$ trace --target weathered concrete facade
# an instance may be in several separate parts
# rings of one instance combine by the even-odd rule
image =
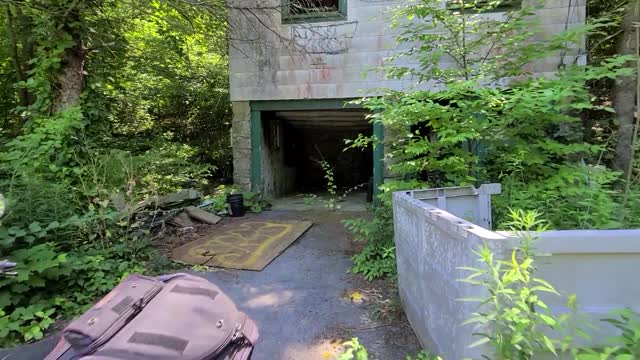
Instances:
[[[385,63],[385,59],[398,51],[394,39],[398,31],[389,28],[389,10],[408,2],[407,0],[347,0],[347,20],[340,21],[300,24],[283,24],[279,10],[259,12],[254,11],[269,28],[257,24],[257,20],[237,10],[230,10],[230,20],[237,32],[233,33],[230,60],[231,100],[237,101],[303,99],[340,98],[353,98],[362,96],[364,90],[380,87],[386,87],[399,89],[403,87],[403,81],[385,79],[383,74],[374,72],[363,78],[363,73]],[[543,8],[537,11],[543,33],[553,34],[564,30],[565,25],[584,24],[586,8],[584,0],[543,0]],[[555,72],[560,61],[558,55],[537,64],[533,70],[537,72]],[[278,7],[281,0],[258,1],[262,8]],[[239,0],[232,3],[247,7],[253,1]],[[504,13],[495,13],[490,16],[499,17]],[[572,61],[571,57],[564,61]]]
[[[234,170],[233,179],[235,184],[247,190],[251,189],[251,140],[250,117],[251,113],[249,101],[237,101],[232,103],[232,109],[233,113],[232,122],[232,139],[231,143],[233,152],[233,162]]]
[[[235,180],[239,185],[250,187],[250,159],[247,152],[250,148],[251,129],[250,122],[250,103],[256,101],[289,100],[348,99],[361,97],[372,89],[381,87],[402,89],[414,83],[410,80],[389,80],[373,69],[385,64],[385,59],[399,51],[394,39],[398,31],[389,28],[390,9],[408,3],[408,0],[346,0],[346,18],[336,21],[283,24],[280,8],[281,0],[230,0],[229,20],[231,28],[230,67],[231,101],[242,103],[234,106],[233,137],[235,146],[241,147],[234,150]],[[536,12],[541,21],[542,36],[559,32],[568,27],[584,23],[586,11],[585,0],[541,0],[544,6]],[[539,73],[554,73],[561,61],[559,55],[547,58],[527,69]],[[574,54],[565,54],[564,62],[573,62]],[[500,12],[486,15],[499,18],[505,15]],[[410,65],[415,62],[405,58],[402,63]],[[522,0],[528,2],[539,0]]]

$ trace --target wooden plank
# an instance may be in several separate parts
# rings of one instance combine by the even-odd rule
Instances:
[[[182,211],[172,219],[171,218],[170,222],[176,225],[184,228],[189,227],[193,227],[194,225],[189,216],[186,212]]]
[[[218,216],[203,209],[194,206],[190,206],[184,209],[190,217],[201,222],[209,224],[216,224],[222,220],[222,218]]]

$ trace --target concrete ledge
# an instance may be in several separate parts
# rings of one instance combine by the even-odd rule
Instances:
[[[535,250],[543,254],[583,254],[596,253],[603,254],[630,253],[632,254],[640,252],[640,229],[627,229],[625,230],[566,230],[541,232],[536,234]],[[518,235],[510,232],[502,231],[498,231],[497,233],[507,237],[517,237]]]

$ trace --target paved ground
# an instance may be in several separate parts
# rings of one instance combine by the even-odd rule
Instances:
[[[273,210],[321,211],[326,210],[326,203],[332,197],[327,193],[319,193],[315,194],[306,194],[293,195],[285,197],[276,198],[271,201]],[[350,212],[362,212],[366,211],[370,204],[366,200],[366,192],[353,192],[344,197],[339,195],[336,205],[339,206],[341,211]]]
[[[311,229],[261,272],[235,271],[219,271],[207,273],[206,277],[223,288],[242,310],[249,314],[260,326],[261,338],[255,349],[253,360],[297,359],[335,359],[337,344],[351,337],[358,337],[369,349],[375,359],[404,359],[404,353],[415,354],[418,348],[417,340],[401,318],[376,319],[374,312],[383,313],[397,303],[385,301],[387,289],[378,289],[347,273],[351,263],[348,257],[353,248],[349,237],[340,220],[360,216],[364,213],[330,212],[271,211],[260,214],[261,218],[278,219],[307,220],[315,222]],[[363,303],[356,303],[351,299],[360,295],[364,297]],[[356,296],[348,296],[356,291]]]
[[[342,342],[356,336],[370,351],[370,359],[389,360],[403,360],[406,354],[415,355],[419,348],[416,338],[401,314],[398,302],[393,300],[394,288],[385,282],[366,283],[359,277],[347,273],[351,263],[349,259],[354,247],[340,220],[365,216],[366,213],[352,212],[305,211],[270,211],[257,215],[249,215],[257,218],[303,220],[313,221],[314,225],[299,239],[261,272],[222,270],[204,273],[209,280],[217,284],[235,301],[239,308],[251,316],[260,328],[261,336],[253,355],[253,360],[334,360]],[[0,359],[41,359],[54,344],[55,338],[48,342],[43,342],[7,352],[0,350]],[[216,231],[214,226],[204,231]],[[192,234],[193,239],[198,236],[199,232]],[[225,219],[225,224],[235,219]]]

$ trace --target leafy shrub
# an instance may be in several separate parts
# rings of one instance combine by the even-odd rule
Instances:
[[[102,295],[109,291],[124,277],[130,273],[146,271],[145,264],[152,256],[134,256],[136,247],[127,246],[127,255],[117,252],[118,248],[108,251],[97,250],[84,247],[68,253],[62,251],[52,243],[44,243],[32,247],[13,251],[6,258],[18,263],[17,269],[18,275],[11,277],[0,278],[0,322],[3,326],[0,330],[0,347],[10,346],[23,341],[37,340],[43,337],[46,331],[57,319],[77,315],[84,311]],[[153,250],[146,246],[139,251],[153,254]]]
[[[621,309],[612,311],[611,318],[604,319],[602,320],[612,325],[620,331],[620,335],[609,340],[613,348],[610,355],[614,357],[617,360],[627,360],[640,358],[640,314],[630,309]],[[589,360],[583,357],[582,360]]]
[[[609,229],[618,228],[623,225],[620,221],[621,204],[613,188],[613,183],[618,179],[619,173],[610,170],[602,166],[597,167],[584,165],[564,165],[558,167],[553,173],[542,180],[533,180],[526,182],[519,181],[520,174],[515,172],[503,178],[504,190],[502,194],[494,197],[495,222],[500,229],[503,222],[508,219],[505,209],[515,208],[520,209],[537,209],[543,218],[547,220],[553,229]]]
[[[325,207],[330,210],[336,210],[340,209],[340,205],[338,203],[337,191],[338,187],[335,181],[335,176],[333,168],[327,161],[323,160],[319,162],[319,163],[324,173],[324,179],[326,183],[326,189],[329,193],[329,197],[325,203]]]
[[[393,220],[389,207],[379,207],[375,211],[373,220],[362,219],[344,220],[343,223],[347,229],[351,231],[354,236],[354,240],[365,244],[362,250],[351,258],[354,264],[351,270],[354,273],[361,273],[367,280],[371,280],[388,276],[396,275],[395,246],[393,239]]]
[[[603,348],[593,348],[578,346],[574,343],[575,334],[587,340],[592,340],[585,331],[586,327],[595,328],[593,324],[581,322],[575,294],[568,297],[567,304],[572,313],[555,316],[541,299],[543,293],[559,294],[547,281],[535,277],[535,260],[531,252],[535,231],[545,231],[548,225],[537,211],[511,210],[508,215],[510,220],[504,224],[520,238],[520,247],[513,251],[509,261],[496,260],[492,251],[486,244],[475,252],[482,267],[463,269],[471,271],[471,275],[462,281],[486,288],[488,296],[482,298],[462,299],[479,303],[479,310],[464,323],[481,325],[483,331],[477,334],[481,338],[470,346],[490,344],[493,351],[491,358],[502,359],[530,359],[549,352],[558,355],[558,350],[570,353],[576,360],[603,360],[610,359],[623,360],[634,359],[640,356],[640,315],[629,309],[612,311],[613,318],[602,320],[612,325],[620,331],[620,335],[609,340],[608,345]],[[559,339],[548,334],[560,335]]]
[[[360,344],[357,338],[353,338],[352,340],[348,341],[343,344],[346,348],[344,352],[338,356],[338,360],[368,360],[368,353],[365,347]]]
[[[365,347],[361,343],[360,345],[358,338],[354,338],[349,341],[342,343],[345,349],[342,353],[338,355],[337,360],[369,360],[369,355]],[[424,351],[421,351],[415,356],[406,355],[404,359],[407,360],[442,360],[442,358],[435,356]]]
[[[228,209],[227,200],[228,195],[241,193],[243,195],[245,208],[248,208],[251,212],[258,213],[270,207],[270,203],[269,199],[264,197],[264,195],[247,191],[243,191],[237,186],[219,185],[214,191],[212,195],[207,197],[207,200],[211,201],[211,204],[207,206],[208,209],[215,212],[223,212]]]
[[[140,166],[139,173],[144,174],[141,178],[143,188],[150,189],[160,194],[171,192],[190,187],[198,188],[207,185],[207,179],[215,169],[212,165],[198,163],[195,159],[199,152],[197,148],[184,144],[175,143],[171,141],[171,134],[166,134],[164,139],[160,142],[154,143],[152,148],[143,154],[139,155],[135,162]]]

